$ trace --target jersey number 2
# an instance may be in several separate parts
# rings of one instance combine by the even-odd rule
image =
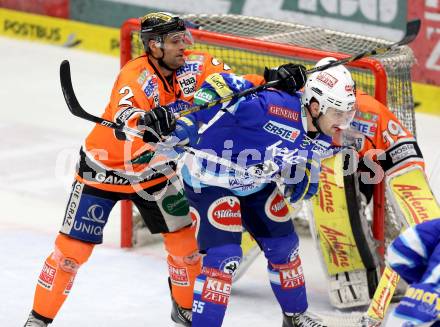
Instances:
[[[126,105],[128,106],[132,106],[132,102],[129,100],[128,99],[132,98],[134,95],[130,87],[126,86],[124,86],[124,87],[120,89],[119,93],[124,95],[121,99],[118,104],[120,106]]]

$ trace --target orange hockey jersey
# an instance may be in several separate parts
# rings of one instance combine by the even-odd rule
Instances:
[[[410,131],[406,129],[393,113],[384,105],[371,96],[359,90],[357,97],[357,113],[351,125],[352,128],[360,132],[362,136],[356,139],[356,147],[361,157],[368,157],[377,159],[384,171],[388,174],[414,164],[420,165],[424,170],[424,161],[420,150],[414,137]],[[373,150],[383,150],[385,153],[377,157]]]
[[[187,50],[185,64],[173,73],[172,79],[166,79],[155,65],[145,55],[132,60],[123,67],[114,85],[109,103],[101,117],[136,129],[139,118],[147,111],[159,105],[166,105],[175,113],[187,108],[191,105],[195,91],[199,88],[207,76],[216,72],[230,71],[229,67],[210,55],[202,52]],[[163,165],[160,170],[153,168],[167,161],[164,156],[155,155],[153,148],[139,139],[97,124],[86,139],[80,153],[80,160],[76,179],[91,186],[105,190],[124,193],[131,193],[137,190],[148,188],[164,181],[174,173],[172,168],[163,173]]]

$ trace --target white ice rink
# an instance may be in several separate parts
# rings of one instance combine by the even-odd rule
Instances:
[[[0,38],[0,96],[1,102],[0,141],[0,327],[22,326],[32,306],[35,283],[46,256],[50,253],[63,216],[79,147],[92,125],[71,115],[64,102],[59,83],[59,65],[63,59],[70,59],[74,87],[83,108],[99,115],[104,109],[119,67],[118,59],[74,50]],[[139,327],[152,326],[173,326],[169,318],[170,304],[165,257],[160,245],[132,250],[119,250],[119,207],[115,209],[106,229],[104,245],[96,247],[90,261],[80,269],[71,293],[52,326],[112,327],[121,326]],[[281,314],[267,281],[264,261],[261,256],[249,271],[234,287],[224,326],[281,326]],[[427,172],[436,194],[440,198],[440,148],[438,144],[440,117],[417,114],[418,138],[427,162]],[[324,277],[310,239],[301,239],[302,254],[311,307],[316,311],[329,309]]]

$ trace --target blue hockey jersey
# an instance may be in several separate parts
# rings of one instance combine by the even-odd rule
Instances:
[[[190,144],[193,148],[210,154],[211,158],[205,159],[198,157],[186,159],[182,172],[183,179],[188,184],[194,187],[202,187],[208,185],[220,186],[230,189],[238,195],[246,195],[260,190],[265,185],[255,175],[272,177],[287,166],[303,164],[312,159],[319,161],[324,156],[332,155],[331,137],[318,133],[307,133],[307,125],[305,112],[301,105],[301,93],[293,95],[274,89],[269,89],[256,94],[252,94],[212,108],[194,113],[185,117],[196,123],[203,123],[198,132],[198,140],[194,144]],[[209,101],[252,87],[252,83],[241,77],[235,75],[222,73],[211,75],[195,95],[195,100]],[[217,163],[219,157],[238,165],[244,169],[235,169]]]
[[[424,326],[440,326],[440,218],[426,221],[409,228],[398,237],[392,243],[388,248],[387,255],[387,262],[396,272],[410,284],[404,296],[397,307],[390,313],[386,320],[385,325],[387,327]]]
[[[403,278],[409,283],[427,283],[434,284],[438,291],[440,291],[440,218],[427,221],[409,228],[398,237],[393,242],[389,247],[387,251],[387,260],[389,265]]]

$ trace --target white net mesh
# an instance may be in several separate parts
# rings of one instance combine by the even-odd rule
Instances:
[[[265,19],[238,15],[214,15],[192,14],[181,17],[199,26],[203,30],[236,36],[294,45],[304,48],[315,49],[352,55],[381,46],[388,45],[393,42],[380,39],[334,31],[327,29]],[[414,106],[411,83],[410,69],[414,61],[411,48],[404,46],[385,54],[374,56],[385,68],[387,77],[387,104],[408,129],[415,133]],[[262,73],[265,66],[274,67],[287,62],[303,63],[310,69],[316,62],[293,56],[286,57],[275,56],[265,51],[256,51],[242,50],[239,45],[235,48],[206,43],[196,40],[194,48],[207,51],[221,59],[233,68],[237,74]],[[359,87],[370,94],[374,95],[374,88],[373,77],[370,71],[352,68],[355,81]],[[132,57],[137,56],[144,51],[137,31],[133,31],[132,44]]]

